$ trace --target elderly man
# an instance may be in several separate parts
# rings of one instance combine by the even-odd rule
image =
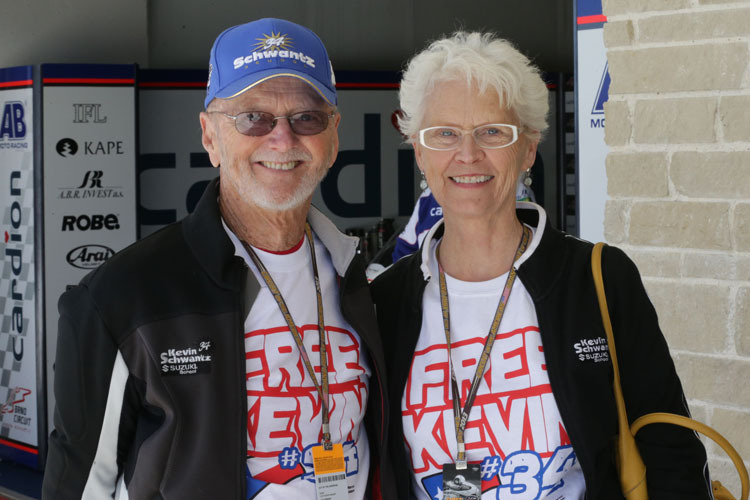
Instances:
[[[202,142],[220,176],[210,184],[193,214],[119,253],[61,297],[55,388],[57,404],[44,484],[44,499],[251,499],[307,498],[334,499],[388,498],[383,444],[386,425],[382,350],[361,258],[356,255],[357,240],[340,233],[310,202],[314,189],[337,157],[339,120],[334,79],[327,52],[318,37],[307,28],[279,19],[264,19],[227,29],[216,40],[211,52],[205,112],[200,113]]]

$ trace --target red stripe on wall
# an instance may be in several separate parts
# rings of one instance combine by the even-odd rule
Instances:
[[[15,443],[0,439],[0,445],[2,445],[10,447],[26,452],[36,455],[38,455],[38,450],[34,448]]]
[[[0,82],[0,88],[17,87],[26,86],[30,86],[33,84],[33,80],[22,80],[20,81],[4,82]]]
[[[207,83],[203,82],[139,82],[139,87],[146,88],[205,88]]]
[[[603,23],[607,22],[607,18],[603,15],[593,15],[591,16],[582,16],[577,18],[577,24],[581,25],[582,24],[586,24]]]
[[[42,83],[49,84],[98,84],[111,85],[132,84],[136,83],[134,79],[123,79],[101,78],[44,78]]]

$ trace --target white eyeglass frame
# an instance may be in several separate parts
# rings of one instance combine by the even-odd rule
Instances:
[[[485,149],[499,149],[507,147],[517,142],[519,135],[519,127],[511,124],[497,123],[490,123],[480,125],[470,130],[463,129],[451,126],[437,126],[425,128],[419,131],[419,143],[426,148],[435,151],[451,151],[459,148],[463,140],[463,136],[470,135],[478,147]],[[491,126],[500,127],[509,127],[513,132],[513,138],[509,143],[498,146],[486,146],[479,144],[474,134],[478,129]],[[449,129],[458,133],[462,137],[455,146],[447,148],[437,148],[426,145],[424,137],[426,132],[436,129]]]

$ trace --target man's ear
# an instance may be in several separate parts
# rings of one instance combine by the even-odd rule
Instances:
[[[207,152],[211,163],[215,168],[220,166],[221,160],[220,151],[218,145],[218,140],[216,126],[215,124],[207,112],[200,112],[199,119],[202,131],[201,141],[204,148]]]
[[[332,143],[332,152],[330,161],[330,165],[327,166],[329,170],[335,162],[338,154],[339,148],[339,143],[338,128],[340,124],[341,119],[341,115],[337,112],[334,118],[334,123]]]

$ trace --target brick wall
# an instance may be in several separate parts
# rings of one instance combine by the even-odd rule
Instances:
[[[716,428],[730,440],[750,466],[750,0],[603,0],[603,9],[608,21],[603,28],[611,81],[606,113],[605,137],[610,150],[606,163],[609,199],[605,216],[605,238],[623,249],[637,262],[671,348],[694,417]],[[708,447],[712,475],[739,495],[739,482],[732,466],[721,450],[711,442]]]

